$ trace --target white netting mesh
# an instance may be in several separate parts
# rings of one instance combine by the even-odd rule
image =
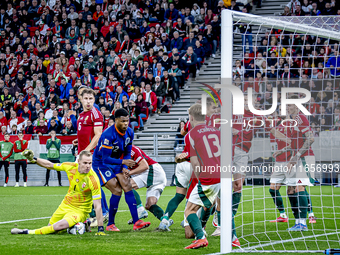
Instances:
[[[264,166],[269,166],[273,164],[271,144],[269,133],[263,129],[257,132],[252,142],[252,147],[249,153],[249,165],[259,167],[255,170],[247,174],[242,192],[242,198],[235,219],[236,231],[241,244],[239,251],[246,250],[255,251],[284,251],[289,252],[322,251],[328,248],[340,248],[339,242],[340,238],[340,188],[335,187],[339,183],[340,169],[340,103],[339,99],[340,91],[340,61],[338,57],[339,43],[339,17],[284,17],[266,18],[240,14],[235,13],[234,18],[234,50],[233,57],[234,65],[233,76],[234,84],[244,91],[251,86],[257,93],[259,109],[269,109],[272,104],[272,90],[275,86],[280,92],[282,87],[299,87],[308,89],[312,95],[312,99],[306,106],[312,114],[308,119],[315,138],[312,148],[315,154],[316,166],[315,177],[318,181],[316,185],[307,189],[312,202],[312,211],[316,218],[316,223],[310,224],[307,218],[308,232],[295,232],[287,231],[295,222],[286,190],[286,186],[282,186],[280,190],[285,211],[289,218],[288,223],[270,223],[280,216],[269,190],[271,172],[264,172]]]

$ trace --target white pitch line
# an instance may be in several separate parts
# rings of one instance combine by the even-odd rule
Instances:
[[[6,224],[19,222],[28,221],[36,220],[47,219],[51,218],[51,216],[49,216],[47,217],[32,218],[28,219],[23,219],[10,221],[0,222],[0,226],[2,224]],[[129,210],[118,210],[118,212],[129,212]],[[184,211],[174,211],[180,213],[184,213]]]

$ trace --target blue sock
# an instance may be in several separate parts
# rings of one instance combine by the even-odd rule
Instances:
[[[111,198],[110,199],[109,215],[108,226],[114,224],[115,222],[115,216],[118,210],[118,207],[121,196],[119,196],[112,194]]]
[[[130,191],[125,193],[125,200],[129,207],[130,211],[133,221],[133,223],[137,222],[139,220],[138,216],[136,200],[134,194],[132,190]]]
[[[104,216],[108,211],[109,211],[107,203],[105,194],[102,188],[101,189],[101,194],[102,200],[101,198],[102,210]]]

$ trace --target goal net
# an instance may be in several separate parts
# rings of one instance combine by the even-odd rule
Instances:
[[[275,118],[283,114],[278,111],[281,107],[282,91],[299,88],[307,89],[311,95],[311,99],[303,105],[312,115],[304,115],[308,122],[308,128],[313,136],[311,151],[306,154],[315,156],[315,162],[303,164],[305,170],[309,169],[309,177],[313,177],[315,184],[306,187],[305,191],[294,191],[295,198],[286,194],[291,187],[295,187],[289,180],[289,175],[280,183],[281,178],[273,175],[273,168],[278,162],[278,157],[274,158],[272,154],[279,150],[277,139],[271,137],[270,128],[260,127],[254,131],[248,156],[248,163],[245,167],[245,178],[239,202],[234,199],[235,193],[229,195],[232,188],[230,179],[221,181],[222,219],[222,228],[229,222],[225,217],[230,215],[230,200],[234,202],[233,211],[236,235],[242,245],[238,248],[233,248],[233,252],[270,251],[281,252],[319,252],[329,248],[340,248],[340,190],[337,186],[340,180],[340,79],[340,59],[339,55],[340,27],[340,18],[336,16],[312,17],[261,17],[240,12],[224,11],[222,15],[222,38],[221,43],[222,75],[221,84],[222,102],[229,94],[225,84],[231,83],[245,93],[249,87],[254,91],[257,100],[255,108],[259,110],[269,110],[275,99],[273,92],[276,88],[278,92],[276,111],[271,115]],[[223,158],[230,145],[222,138],[222,164],[234,164]],[[227,248],[223,248],[228,232],[222,229],[221,252],[230,252],[230,242]],[[231,103],[222,106],[222,119],[231,115]],[[302,134],[306,132],[295,127],[291,129],[290,136],[295,131]],[[287,97],[295,94],[299,97],[305,97],[304,93],[287,93]],[[295,228],[297,224],[307,225],[307,229]],[[281,128],[282,133],[287,134],[289,127]],[[291,150],[291,157],[295,156],[298,150]],[[232,132],[226,126],[221,132]],[[289,155],[282,161],[289,162]],[[309,139],[302,135],[303,142]],[[307,216],[302,213],[307,207]],[[234,22],[230,25],[231,17]],[[300,199],[301,194],[306,198]],[[292,213],[297,211],[297,216]]]

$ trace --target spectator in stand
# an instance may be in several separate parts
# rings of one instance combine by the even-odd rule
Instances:
[[[146,84],[145,86],[145,90],[143,94],[143,99],[144,99],[146,103],[150,113],[155,113],[157,110],[157,97],[155,93],[151,90],[151,86],[150,84]]]
[[[177,9],[175,9],[175,7],[173,3],[170,3],[169,5],[169,9],[166,10],[164,15],[164,19],[165,21],[170,20],[177,20],[177,19],[179,15],[179,13]]]
[[[45,124],[45,121],[39,121],[39,122],[38,126],[35,127],[34,132],[34,133],[39,135],[43,135],[48,133],[48,128]]]
[[[10,133],[12,132],[12,127],[15,125],[19,131],[23,130],[26,122],[23,118],[19,117],[17,117],[17,113],[14,111],[13,110],[10,114],[10,118],[11,117],[8,121],[7,132]]]
[[[157,99],[157,113],[159,114],[161,113],[161,109],[163,101],[165,98],[166,92],[166,88],[164,84],[164,82],[161,82],[161,78],[158,76],[156,76],[155,79],[155,84],[153,90],[156,95]]]
[[[71,135],[76,133],[76,131],[73,126],[71,121],[67,121],[65,127],[62,131],[61,134],[66,135]]]
[[[184,136],[180,133],[182,129],[183,129],[185,125],[185,121],[181,121],[179,124],[178,128],[177,129],[177,133],[179,134],[176,134],[175,143],[174,148],[175,148],[180,144],[184,144]]]
[[[24,133],[27,134],[34,134],[34,125],[33,127],[32,122],[31,120],[27,120],[26,126],[24,130]]]
[[[196,80],[196,74],[197,68],[196,70],[197,60],[197,56],[194,52],[193,47],[189,46],[186,52],[187,53],[183,55],[181,59],[184,64],[185,68],[186,80],[188,76],[189,77],[190,74],[192,74],[193,79]]]

